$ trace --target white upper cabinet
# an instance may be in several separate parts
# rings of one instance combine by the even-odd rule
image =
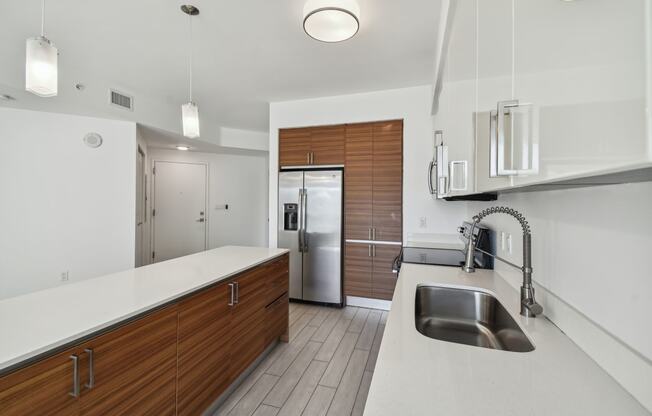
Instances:
[[[650,140],[647,129],[650,114],[646,112],[647,73],[646,64],[650,39],[646,32],[649,16],[645,0],[577,0],[573,1],[551,0],[514,0],[513,23],[514,98],[532,105],[531,119],[525,118],[525,123],[529,123],[535,142],[532,147],[527,144],[529,137],[524,131],[515,134],[513,148],[505,151],[515,153],[530,150],[538,160],[538,170],[514,176],[515,186],[597,175],[635,168],[650,162]]]
[[[490,177],[491,154],[490,147],[491,135],[495,133],[496,116],[491,113],[497,109],[498,101],[507,101],[513,99],[512,33],[513,29],[512,6],[512,0],[494,0],[488,1],[478,0],[476,21],[478,46],[477,53],[477,113],[474,121],[476,148],[475,158],[476,180],[476,192],[484,192],[511,187],[513,182],[512,177]]]
[[[475,149],[475,140],[474,119],[477,106],[476,57],[476,0],[458,0],[451,4],[451,15],[452,20],[449,24],[449,40],[446,51],[441,90],[438,108],[434,121],[435,128],[443,132],[437,139],[437,146],[443,143],[446,148],[447,160],[437,162],[446,165],[437,167],[445,176],[445,180],[440,180],[437,193],[439,197],[448,197],[474,193],[475,189],[474,155]]]
[[[448,147],[448,196],[497,191],[523,186],[582,179],[586,185],[596,176],[652,167],[652,146],[650,102],[652,98],[652,0],[490,0],[459,0],[454,3],[448,27],[448,43],[434,128],[443,131],[444,144]],[[466,188],[455,191],[461,172],[467,173]],[[466,167],[454,166],[454,161],[466,161]]]

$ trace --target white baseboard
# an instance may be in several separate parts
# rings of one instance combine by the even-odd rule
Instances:
[[[392,302],[391,301],[376,299],[360,297],[350,296],[346,296],[346,303],[348,306],[352,306],[390,311]]]

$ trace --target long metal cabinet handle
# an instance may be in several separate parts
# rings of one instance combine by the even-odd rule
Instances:
[[[299,252],[303,252],[303,212],[302,214],[303,208],[303,191],[302,187],[299,191],[298,224],[298,240]]]
[[[234,283],[229,283],[228,285],[230,289],[230,300],[228,304],[228,306],[234,306],[235,304],[235,294]]]
[[[519,100],[509,100],[507,101],[502,101],[497,103],[497,117],[496,124],[497,134],[496,132],[497,140],[497,147],[496,151],[497,163],[496,161],[497,169],[497,176],[507,176],[514,175],[518,172],[512,169],[507,169],[505,165],[506,161],[505,160],[505,115],[509,113],[509,108],[519,107]]]
[[[368,246],[368,257],[372,257],[372,246],[370,243]]]
[[[235,304],[238,304],[239,302],[239,282],[234,282],[235,286]]]
[[[376,240],[376,229],[374,226],[372,229],[372,238],[370,239],[375,240]]]
[[[310,164],[310,152],[307,152],[306,155],[306,162],[309,166]]]
[[[302,220],[303,225],[302,229],[303,237],[302,236],[303,244],[303,252],[308,252],[309,246],[309,244],[306,236],[307,224],[307,205],[308,201],[307,194],[307,189],[303,189],[303,222]]]
[[[372,245],[372,257],[376,257],[376,245]]]
[[[88,380],[86,384],[85,382],[85,387],[89,389],[91,389],[95,387],[94,364],[94,353],[93,349],[89,348],[88,348],[84,350],[87,355],[88,359],[88,364],[89,368],[88,373]]]
[[[435,166],[435,163],[432,159],[429,164],[428,171],[428,183],[429,191],[431,195],[436,194],[436,191],[433,185],[432,177],[432,173]]]
[[[79,357],[74,354],[69,357],[72,361],[73,365],[73,385],[72,390],[69,395],[76,398],[79,397],[80,391],[79,368]]]

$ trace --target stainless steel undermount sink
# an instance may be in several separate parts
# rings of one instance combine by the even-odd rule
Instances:
[[[501,303],[492,295],[477,290],[430,286],[418,286],[416,291],[415,314],[416,329],[422,334],[434,339],[468,345],[492,349],[516,352],[529,352],[536,349]]]

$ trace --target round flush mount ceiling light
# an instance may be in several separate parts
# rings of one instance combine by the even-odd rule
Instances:
[[[304,17],[303,26],[306,33],[311,37],[320,41],[331,43],[344,41],[353,37],[359,31],[359,21],[360,11],[359,6],[355,0],[308,0],[304,7]]]

